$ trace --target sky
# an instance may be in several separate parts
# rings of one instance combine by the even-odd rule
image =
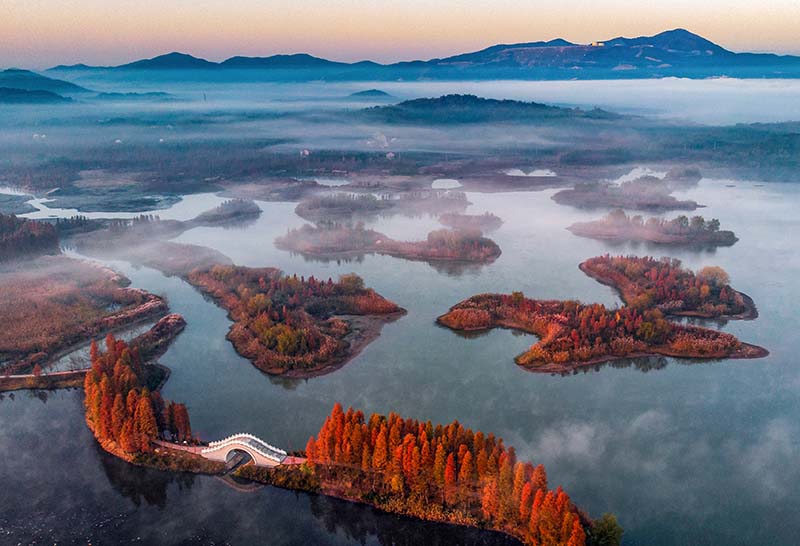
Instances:
[[[119,64],[176,50],[217,61],[231,56],[305,52],[334,60],[349,61],[368,59],[383,62],[430,58],[477,50],[493,44],[543,40],[559,37],[582,43],[622,36],[648,35],[674,28],[685,28],[734,51],[750,51],[800,54],[800,0],[603,0],[317,0],[0,0],[0,66],[39,68],[80,62],[103,65]]]

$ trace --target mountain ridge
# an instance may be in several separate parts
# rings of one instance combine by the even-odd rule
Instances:
[[[78,94],[91,93],[91,90],[73,83],[57,79],[47,77],[32,71],[15,68],[11,68],[4,70],[0,70],[0,87],[26,91],[45,91],[57,94]]]
[[[282,54],[266,56],[233,56],[218,63],[183,53],[175,52],[111,67],[89,67],[83,64],[69,66],[61,65],[47,70],[55,71],[108,70],[179,70],[188,69],[213,72],[234,70],[308,72],[332,80],[360,79],[374,77],[379,79],[420,78],[446,79],[507,77],[511,79],[601,79],[619,77],[622,72],[627,77],[663,77],[667,76],[700,77],[728,76],[737,77],[800,77],[800,56],[765,53],[736,53],[685,29],[679,28],[652,35],[632,38],[618,37],[586,44],[575,43],[559,38],[553,40],[494,45],[475,51],[439,58],[382,64],[367,60],[350,63],[330,60],[304,53]]]

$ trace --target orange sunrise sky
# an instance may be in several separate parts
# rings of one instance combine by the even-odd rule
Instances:
[[[0,4],[0,65],[42,68],[63,63],[118,64],[175,50],[218,61],[233,55],[264,55],[303,52],[341,61],[368,59],[384,62],[443,56],[479,49],[493,44],[543,40],[561,37],[578,43],[615,37],[652,34],[677,27],[685,28],[732,50],[800,54],[800,3],[796,0],[708,0],[701,2],[678,0],[667,2],[619,0],[596,2],[585,0],[406,1],[370,0],[302,0],[291,2],[262,1],[180,0],[3,0]]]

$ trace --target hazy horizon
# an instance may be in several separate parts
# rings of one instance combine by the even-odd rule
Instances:
[[[74,0],[64,3],[9,0],[0,19],[0,65],[41,69],[63,64],[115,65],[177,51],[218,62],[234,55],[263,56],[303,52],[337,61],[371,60],[382,63],[442,57],[480,49],[499,43],[517,43],[561,38],[577,43],[654,34],[676,28],[685,28],[733,51],[766,52],[781,54],[800,54],[796,31],[800,26],[800,5],[789,0],[774,0],[767,6],[736,0],[729,2],[711,0],[700,8],[684,0],[645,9],[630,0],[614,0],[599,7],[580,0],[548,0],[530,6],[507,0],[466,5],[450,0],[432,7],[416,2],[397,4],[384,1],[368,4],[355,0],[332,6],[316,0],[293,6],[247,1],[231,5],[215,0],[200,3],[137,1],[126,0],[111,6],[97,0]]]

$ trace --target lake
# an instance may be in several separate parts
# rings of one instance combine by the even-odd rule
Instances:
[[[615,245],[574,236],[565,227],[604,214],[561,206],[550,200],[554,191],[485,194],[469,193],[470,213],[494,212],[506,222],[490,235],[504,252],[493,264],[459,269],[372,255],[353,261],[314,261],[274,248],[274,238],[305,222],[294,214],[295,203],[258,202],[264,214],[254,223],[242,228],[194,228],[174,240],[216,248],[241,265],[278,267],[288,273],[325,278],[356,271],[370,287],[407,309],[409,314],[384,328],[380,337],[340,370],[308,381],[267,376],[236,354],[225,336],[231,323],[223,312],[182,280],[122,262],[105,262],[129,277],[133,285],[167,297],[172,311],[183,314],[188,325],[160,361],[173,370],[163,396],[188,404],[194,430],[207,441],[246,431],[288,450],[302,448],[337,401],[370,412],[391,412],[433,422],[459,421],[467,426],[496,434],[515,447],[520,458],[546,465],[551,486],[563,485],[576,504],[594,516],[615,511],[625,529],[625,545],[768,545],[793,543],[800,532],[794,509],[800,504],[800,440],[796,321],[800,253],[793,233],[800,233],[800,191],[794,186],[704,179],[697,187],[677,194],[708,206],[698,212],[718,219],[741,239],[735,246],[712,251],[656,248],[631,244]],[[0,458],[7,462],[0,468],[1,542],[252,544],[504,544],[510,541],[497,535],[404,519],[323,497],[268,488],[242,493],[217,478],[168,474],[131,467],[100,451],[83,423],[80,392],[18,393],[0,400]],[[537,338],[499,329],[469,340],[434,324],[434,319],[457,302],[476,293],[522,291],[528,296],[620,305],[616,293],[578,271],[578,262],[603,253],[671,255],[693,269],[716,264],[728,270],[734,287],[752,296],[761,314],[756,321],[733,321],[718,327],[772,351],[767,359],[692,363],[663,357],[621,362],[562,377],[526,372],[512,361]],[[379,217],[366,224],[394,238],[418,239],[440,226],[434,217]],[[188,200],[192,212],[215,206],[220,198],[208,193]],[[161,217],[184,216],[168,209]]]

